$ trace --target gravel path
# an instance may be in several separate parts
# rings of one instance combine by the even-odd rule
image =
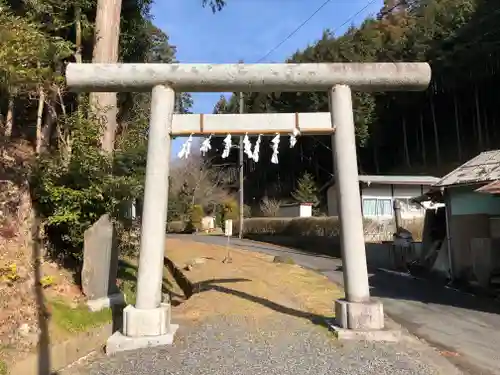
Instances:
[[[215,317],[197,324],[183,325],[172,347],[154,348],[118,354],[110,358],[100,354],[90,358],[61,372],[60,375],[164,375],[168,374],[189,375],[239,374],[243,375],[282,374],[293,375],[348,374],[352,375],[371,374],[412,375],[449,374],[446,368],[439,370],[436,363],[430,364],[426,354],[421,352],[421,348],[406,343],[388,344],[339,343],[324,327],[316,326],[304,319],[282,315],[275,315],[259,321],[246,317]]]

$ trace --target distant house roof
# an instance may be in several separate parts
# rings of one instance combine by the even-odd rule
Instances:
[[[436,184],[439,180],[439,178],[431,176],[409,175],[358,175],[359,181],[368,185],[373,184],[398,185],[428,185],[430,186]],[[328,183],[321,188],[321,191],[331,186],[335,183],[335,178],[332,178]]]
[[[480,183],[486,183],[500,179],[500,150],[481,152],[480,154],[448,174],[435,184],[436,187],[443,187],[461,185],[466,185]]]

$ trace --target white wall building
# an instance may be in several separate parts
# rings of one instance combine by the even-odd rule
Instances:
[[[432,185],[438,182],[439,178],[428,176],[393,176],[371,175],[359,175],[360,191],[360,200],[364,217],[373,220],[385,220],[393,218],[393,203],[395,198],[402,202],[402,219],[409,219],[423,217],[426,211],[417,204],[410,202],[411,198],[422,195],[428,191]],[[335,186],[335,181],[333,180],[321,189],[326,189],[328,210],[328,216],[338,216],[337,196]]]
[[[284,204],[280,205],[277,215],[277,217],[288,217],[286,218],[295,217],[312,217],[312,203],[292,203],[290,204]]]

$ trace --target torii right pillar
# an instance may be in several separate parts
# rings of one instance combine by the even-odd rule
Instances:
[[[330,91],[329,95],[332,123],[335,130],[332,140],[334,165],[339,215],[341,219],[341,247],[345,295],[345,299],[335,301],[336,330],[340,332],[361,331],[378,331],[384,329],[384,316],[382,302],[371,300],[369,289],[362,214],[361,208],[356,149],[355,130],[352,102],[352,93],[350,87],[346,85],[336,85]]]

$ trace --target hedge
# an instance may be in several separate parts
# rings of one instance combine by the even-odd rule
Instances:
[[[283,236],[328,237],[338,237],[340,233],[340,224],[339,217],[330,217],[284,218],[248,218],[244,220],[244,235],[265,235]],[[394,224],[391,222],[380,223],[365,219],[364,226],[365,236],[369,237],[381,234],[388,236],[387,240],[392,240],[392,236],[394,229]],[[412,220],[404,220],[402,226],[412,233],[414,240],[421,240],[423,224],[423,219],[416,219]],[[233,233],[238,235],[239,229],[239,221],[233,221]]]
[[[339,235],[340,231],[340,224],[337,217],[309,217],[307,218],[251,218],[245,219],[243,229],[245,234],[261,234],[287,236],[310,236],[335,237]],[[233,234],[239,234],[239,221],[233,221]]]

